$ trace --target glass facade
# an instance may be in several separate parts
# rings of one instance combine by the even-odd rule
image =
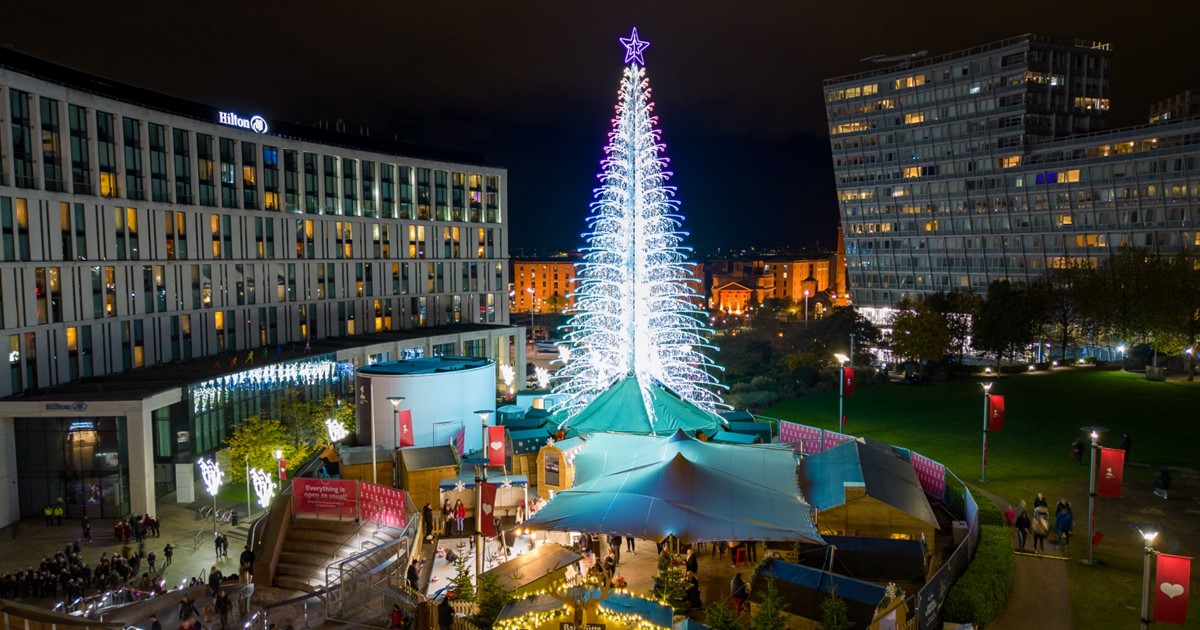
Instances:
[[[27,518],[40,517],[45,506],[61,502],[65,509],[65,517],[76,519],[86,514],[94,518],[117,518],[129,513],[129,483],[126,426],[125,417],[15,418],[16,450],[21,479],[19,486],[20,513]]]

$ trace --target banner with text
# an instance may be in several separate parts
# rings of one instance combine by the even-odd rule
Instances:
[[[295,514],[324,515],[334,515],[353,518],[356,514],[356,509],[358,498],[358,482],[354,480],[330,479],[319,479],[299,477],[293,481],[293,510]]]

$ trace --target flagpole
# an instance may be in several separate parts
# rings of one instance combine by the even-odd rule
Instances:
[[[1144,553],[1143,576],[1141,608],[1141,630],[1149,630],[1151,621],[1150,614],[1150,598],[1149,598],[1151,578],[1151,560],[1155,552],[1152,546],[1154,538],[1157,536],[1157,531],[1151,529],[1148,531],[1141,531],[1144,541],[1145,548]]]
[[[1093,564],[1093,545],[1095,510],[1096,484],[1096,461],[1098,449],[1098,432],[1093,430],[1090,434],[1091,440],[1089,471],[1089,499],[1088,522],[1087,536],[1088,554],[1088,564]]]
[[[990,399],[989,392],[994,382],[987,382],[979,384],[983,387],[983,418],[982,431],[981,482],[986,482],[987,453],[989,407]]]

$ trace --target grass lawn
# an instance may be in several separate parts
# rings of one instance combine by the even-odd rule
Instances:
[[[910,448],[945,464],[964,481],[1014,502],[1023,498],[1031,505],[1036,492],[1044,492],[1051,505],[1064,496],[1074,505],[1077,538],[1069,555],[1086,558],[1087,467],[1068,459],[1072,440],[1085,436],[1080,427],[1094,425],[1108,428],[1100,444],[1115,447],[1124,432],[1132,436],[1131,462],[1150,466],[1126,468],[1123,498],[1097,497],[1096,527],[1106,535],[1095,551],[1096,566],[1071,561],[1069,571],[1073,627],[1080,628],[1104,627],[1113,624],[1132,627],[1139,619],[1142,549],[1133,522],[1152,521],[1170,528],[1155,544],[1161,551],[1186,555],[1200,555],[1200,482],[1175,473],[1169,502],[1152,496],[1153,472],[1165,465],[1200,470],[1200,425],[1194,421],[1200,397],[1200,382],[1148,382],[1142,375],[1089,368],[1067,368],[1046,372],[1008,376],[998,379],[991,393],[1005,395],[1006,415],[1004,431],[989,434],[987,483],[980,483],[983,400],[978,378],[916,386],[894,385],[858,386],[854,397],[845,399],[846,432]],[[837,430],[837,391],[821,391],[785,401],[764,410],[763,415]],[[1187,627],[1200,629],[1200,609],[1192,606]],[[1192,589],[1200,588],[1200,565],[1193,568]]]

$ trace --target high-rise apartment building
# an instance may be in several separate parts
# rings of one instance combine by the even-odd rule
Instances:
[[[71,517],[153,512],[155,497],[191,489],[195,457],[217,451],[236,423],[248,415],[267,414],[283,395],[318,400],[328,391],[348,394],[355,365],[419,356],[471,355],[515,364],[523,380],[523,332],[508,325],[506,171],[471,156],[414,147],[227,111],[127,86],[0,48],[0,330],[11,368],[0,382],[0,523],[35,514],[58,497]]]
[[[1001,278],[1026,282],[1071,258],[1097,262],[1124,244],[1169,253],[1200,244],[1200,119],[1194,118],[1108,131],[1110,48],[1109,44],[1028,34],[946,55],[825,81],[824,90],[852,302],[868,310],[892,308],[902,296],[954,290],[985,291],[990,281]]]

